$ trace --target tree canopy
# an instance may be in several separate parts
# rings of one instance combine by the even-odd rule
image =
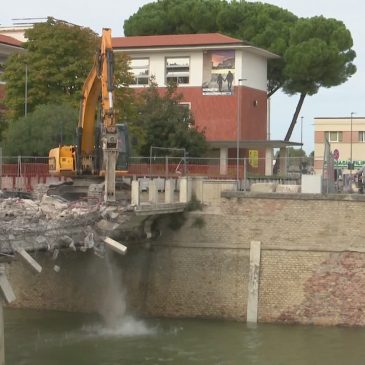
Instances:
[[[11,118],[17,118],[24,114],[25,90],[25,69],[27,65],[27,82],[27,108],[29,112],[33,111],[37,105],[67,102],[75,106],[79,105],[81,89],[85,79],[91,69],[98,39],[97,35],[89,29],[48,18],[47,22],[35,24],[33,28],[27,30],[25,34],[27,40],[24,44],[25,52],[12,55],[6,62],[3,78],[6,83],[6,96],[5,103]]]
[[[78,111],[67,103],[63,104],[56,104],[38,105],[34,111],[28,114],[27,117],[21,117],[9,124],[8,128],[5,132],[2,146],[4,150],[3,154],[9,156],[21,155],[30,156],[48,156],[49,150],[63,144],[71,144],[75,143],[75,130],[77,125]]]
[[[153,79],[152,79],[148,88],[141,92],[138,98],[138,111],[134,119],[130,120],[129,125],[140,133],[136,136],[138,141],[137,152],[143,156],[148,156],[150,152],[150,146],[170,148],[185,148],[190,156],[199,157],[206,151],[207,147],[204,132],[191,127],[194,125],[194,119],[189,109],[180,104],[181,99],[181,95],[176,92],[177,87],[173,84],[169,85],[165,92],[160,93]]]
[[[268,97],[280,89],[289,95],[299,94],[300,97],[285,139],[289,140],[306,95],[313,95],[318,92],[320,87],[330,87],[339,85],[344,82],[356,72],[356,67],[352,62],[356,57],[350,32],[342,22],[334,19],[328,19],[324,17],[300,18],[288,11],[273,5],[256,2],[216,0],[161,0],[141,7],[135,14],[125,21],[124,28],[126,36],[139,35],[218,32],[247,41],[256,46],[264,48],[281,56],[280,60],[270,60],[268,66]]]

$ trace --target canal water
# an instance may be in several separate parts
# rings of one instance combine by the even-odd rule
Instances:
[[[365,329],[355,328],[267,325],[261,325],[250,327],[243,323],[224,321],[200,320],[168,320],[164,319],[138,320],[128,315],[106,328],[99,317],[71,313],[6,309],[5,314],[5,325],[6,365],[75,365],[166,364],[187,365],[191,364],[218,365],[238,364],[259,365],[365,365]]]

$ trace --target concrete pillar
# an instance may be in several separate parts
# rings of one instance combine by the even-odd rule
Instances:
[[[149,182],[149,202],[154,204],[158,203],[158,191],[157,180],[155,179],[151,179]]]
[[[179,202],[182,203],[188,203],[191,199],[191,190],[192,192],[191,185],[191,179],[187,177],[180,177],[179,179],[180,183],[180,187]]]
[[[109,149],[103,147],[104,157],[106,166],[105,167],[105,185],[104,202],[109,203],[114,203],[116,200],[116,190],[115,186],[116,181],[116,177],[115,173],[118,154],[117,150]]]
[[[2,165],[3,167],[2,162],[2,149],[0,146],[0,191],[2,188],[2,171],[3,173]]]
[[[16,298],[12,288],[7,278],[5,271],[5,265],[0,263],[0,289],[1,293],[0,298],[0,365],[5,365],[5,354],[4,331],[4,326],[3,307],[4,303],[9,303],[13,302]]]
[[[260,265],[260,261],[261,241],[251,241],[250,248],[250,261],[249,276],[248,291],[247,314],[247,322],[252,323],[257,323],[258,313],[258,297],[259,281]]]
[[[175,181],[172,179],[167,179],[165,182],[165,203],[173,203],[174,201],[174,185]]]
[[[279,167],[280,169],[280,175],[282,176],[286,176],[287,174],[287,149],[285,148],[280,148],[280,163]]]
[[[4,302],[3,299],[0,299],[0,365],[5,365],[5,354],[4,329],[4,325],[3,306]]]
[[[220,174],[223,175],[227,175],[228,161],[228,148],[223,147],[221,148],[220,149]]]
[[[265,176],[271,176],[273,173],[273,150],[271,147],[267,147],[265,151]]]
[[[204,178],[202,177],[192,177],[191,182],[191,192],[192,196],[194,194],[196,199],[201,202],[203,202],[203,182]]]
[[[140,184],[138,180],[133,180],[131,184],[131,205],[135,206],[139,206],[140,204],[140,190],[139,186]]]

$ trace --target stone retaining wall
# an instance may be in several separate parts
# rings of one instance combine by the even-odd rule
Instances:
[[[283,194],[238,194],[230,193],[218,203],[197,211],[186,214],[184,219],[167,217],[158,220],[154,226],[156,239],[150,241],[151,245],[137,244],[130,248],[127,257],[117,258],[117,266],[123,271],[117,276],[122,278],[127,291],[128,305],[131,311],[150,316],[223,318],[245,320],[246,315],[250,241],[261,241],[261,258],[258,311],[258,322],[279,322],[332,325],[365,325],[364,301],[365,297],[365,231],[364,224],[365,202],[363,197],[343,196],[318,198],[309,195]],[[108,278],[104,261],[91,254],[74,253],[71,259],[66,256],[59,257],[61,270],[58,274],[52,271],[53,263],[40,275],[26,274],[27,270],[20,261],[10,266],[9,276],[18,297],[15,306],[72,310],[97,310],[106,298],[105,289]]]

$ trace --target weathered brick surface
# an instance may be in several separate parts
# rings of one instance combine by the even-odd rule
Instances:
[[[246,312],[248,269],[249,259],[247,250],[225,250],[209,248],[180,248],[158,247],[153,253],[151,271],[150,270],[148,293],[146,299],[146,313],[153,316],[182,317],[203,317],[244,319]]]
[[[365,202],[353,200],[320,200],[297,198],[254,198],[248,197],[223,199],[220,203],[189,214],[181,227],[172,229],[168,218],[161,221],[155,229],[161,233],[152,242],[151,250],[147,250],[137,245],[130,248],[127,256],[117,259],[117,265],[123,270],[122,277],[127,290],[128,305],[131,310],[149,316],[228,318],[245,320],[246,312],[249,260],[249,245],[251,240],[259,240],[262,244],[258,315],[261,322],[291,322],[323,324],[365,325],[365,316],[362,305],[365,300],[365,247],[363,239],[365,232],[363,222]],[[16,306],[73,310],[96,310],[105,296],[105,288],[110,277],[103,261],[91,254],[71,253],[60,258],[61,272],[55,273],[52,269],[54,262],[48,257],[40,258],[46,270],[40,275],[31,274],[19,261],[9,268],[9,276],[18,296]]]

